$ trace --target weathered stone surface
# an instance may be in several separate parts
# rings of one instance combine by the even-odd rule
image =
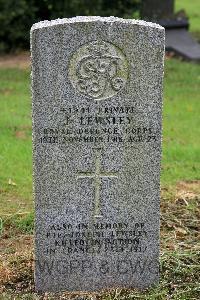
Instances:
[[[77,291],[95,291],[101,289],[120,287],[132,287],[145,288],[159,280],[159,212],[161,140],[162,83],[163,74],[164,29],[158,25],[141,21],[94,17],[78,17],[76,18],[41,22],[33,25],[31,32],[32,46],[33,135],[34,185],[36,216],[35,232],[36,258],[35,283],[38,291],[58,291],[62,290]]]

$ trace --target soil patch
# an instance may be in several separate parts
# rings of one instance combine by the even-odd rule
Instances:
[[[30,52],[26,51],[28,52],[22,52],[18,54],[14,54],[4,55],[0,56],[0,68],[13,68],[26,69],[30,67]]]
[[[198,299],[197,295],[199,290],[198,286],[199,278],[198,268],[200,261],[199,252],[200,254],[200,243],[199,245],[200,236],[198,223],[200,218],[200,198],[198,194],[199,185],[199,181],[182,181],[177,184],[176,191],[176,197],[170,201],[163,199],[161,201],[161,254],[160,258],[161,264],[161,279],[159,287],[155,292],[159,297],[151,298],[151,291],[141,293],[136,291],[118,290],[102,293],[94,297],[86,296],[81,299],[117,299],[135,299],[134,294],[137,299],[152,299],[168,299],[169,294],[171,299]],[[31,295],[30,299],[80,299],[66,293],[56,294],[46,293],[42,295],[35,294],[34,289],[33,271],[34,267],[33,242],[33,236],[22,233],[19,229],[10,227],[3,229],[0,247],[0,292],[5,297],[1,299],[22,299],[26,295]],[[177,298],[182,294],[186,298]]]

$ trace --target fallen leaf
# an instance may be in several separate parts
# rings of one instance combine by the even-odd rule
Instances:
[[[180,227],[176,227],[175,229],[176,233],[177,236],[181,237],[187,234],[187,231],[184,229]]]
[[[9,185],[16,186],[16,183],[13,181],[11,180],[13,179],[9,178],[8,183]]]
[[[27,138],[25,131],[16,131],[15,134],[16,138],[21,139],[23,140]]]

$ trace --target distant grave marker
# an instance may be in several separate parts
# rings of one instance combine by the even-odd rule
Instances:
[[[168,19],[173,17],[174,9],[174,0],[166,0],[162,1],[158,0],[142,0],[141,11],[141,15],[143,19],[151,21],[156,21],[164,19]]]
[[[173,52],[178,55],[188,60],[195,61],[200,61],[200,45],[192,36],[188,30],[189,28],[189,21],[187,17],[187,11],[185,14],[184,10],[175,14],[174,10],[175,2],[174,0],[167,0],[163,1],[159,0],[142,0],[141,5],[141,9],[140,13],[141,19],[148,21],[155,22],[163,26],[166,30],[166,42],[165,40],[166,51]]]

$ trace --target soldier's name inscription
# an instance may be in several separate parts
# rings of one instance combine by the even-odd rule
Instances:
[[[59,115],[61,120],[57,127],[50,128],[47,126],[41,129],[40,134],[40,143],[55,144],[91,143],[94,144],[101,143],[125,143],[132,144],[140,142],[157,142],[157,129],[152,127],[147,121],[147,125],[140,126],[136,125],[134,116],[136,113],[136,108],[127,106],[105,107],[107,106],[101,107],[97,106],[92,110],[90,106],[80,107],[70,107],[62,108],[57,112]],[[144,118],[143,112],[137,109],[137,114],[141,115],[141,119]]]

